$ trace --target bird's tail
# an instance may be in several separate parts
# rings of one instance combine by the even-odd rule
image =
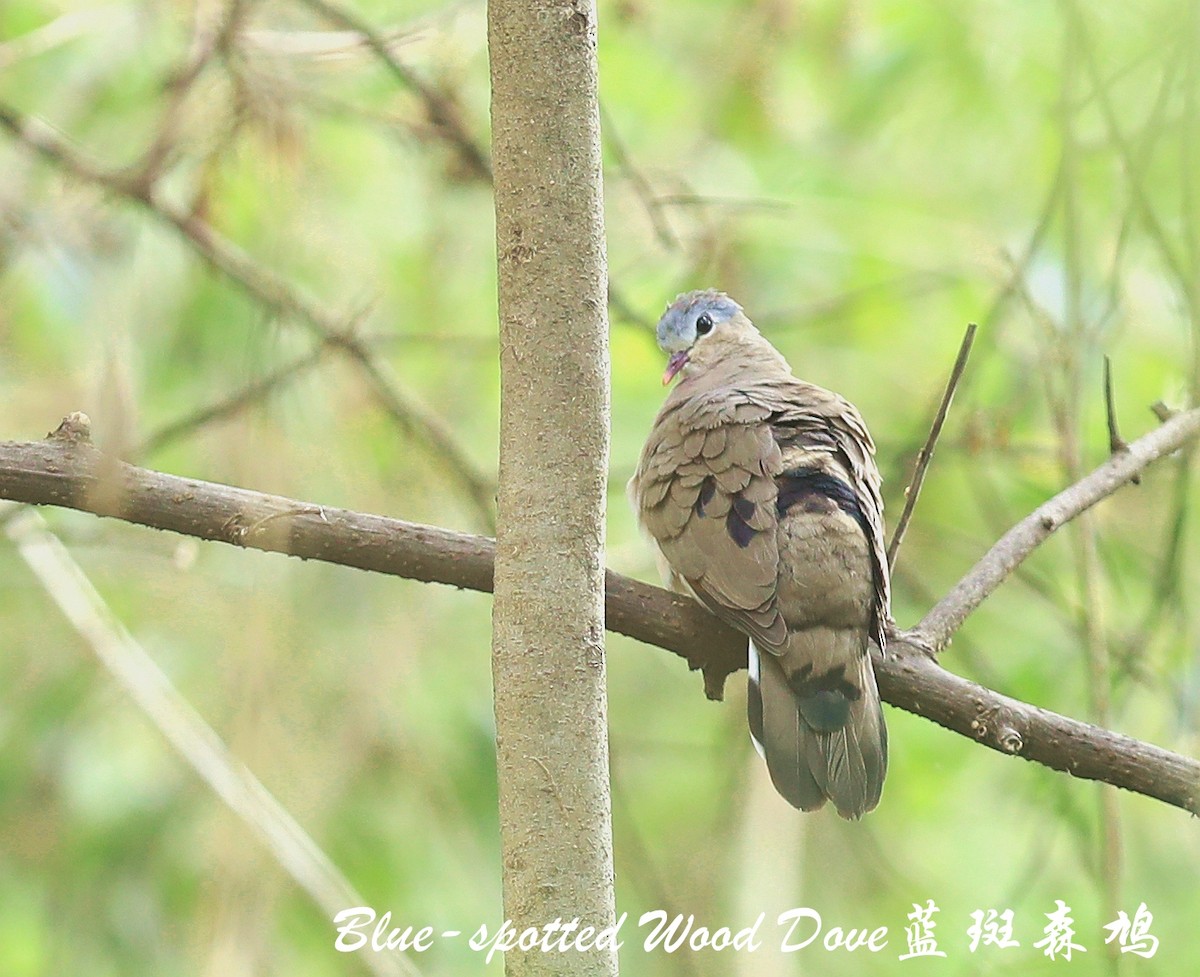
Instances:
[[[849,677],[846,690],[796,691],[788,680],[780,658],[759,651],[751,641],[749,655],[748,717],[752,738],[766,763],[776,790],[795,808],[811,812],[831,799],[842,817],[855,820],[878,805],[887,766],[887,734],[870,656],[857,653],[858,673]]]

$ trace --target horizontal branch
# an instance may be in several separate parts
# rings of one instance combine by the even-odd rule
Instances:
[[[26,503],[58,505],[199,538],[490,593],[494,550],[492,539],[146,470],[112,459],[89,444],[86,417],[73,414],[50,438],[39,442],[0,442],[0,498]],[[916,629],[894,635],[887,658],[876,661],[881,694],[886,701],[1000,752],[1023,757],[1081,778],[1107,782],[1200,814],[1200,762],[1007,697],[948,672],[933,660],[928,649],[943,646],[966,615],[1004,579],[992,566],[1012,568],[1037,545],[1018,532],[1027,519],[1008,533],[983,561],[953,591],[971,606],[951,614],[947,598]],[[704,673],[707,695],[720,699],[725,678],[746,664],[746,639],[689,599],[609,571],[607,575],[606,628],[673,652]],[[1130,479],[1135,472],[1200,432],[1200,409],[1177,415],[1036,512],[1038,532],[1045,534]]]

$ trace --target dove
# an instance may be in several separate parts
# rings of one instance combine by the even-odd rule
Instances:
[[[720,291],[706,290],[681,294],[667,309],[657,326],[658,345],[669,357],[662,383],[676,380],[654,422],[628,490],[640,525],[656,546],[668,587],[690,596],[748,637],[748,719],[751,735],[778,793],[795,808],[811,812],[831,800],[841,817],[855,820],[878,805],[887,768],[887,735],[870,654],[872,644],[883,651],[890,618],[890,583],[883,532],[883,503],[873,441],[857,409],[841,395],[795,377],[787,361],[753,325],[739,304]]]

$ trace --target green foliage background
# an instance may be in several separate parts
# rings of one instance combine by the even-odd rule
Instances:
[[[610,263],[615,292],[609,565],[654,580],[650,548],[638,538],[622,492],[661,396],[661,359],[647,328],[678,290],[712,284],[733,293],[802,375],[854,399],[876,434],[892,519],[966,321],[981,322],[980,338],[899,563],[895,618],[912,625],[1009,524],[1107,456],[1101,358],[1112,357],[1123,434],[1132,438],[1156,424],[1146,406],[1200,401],[1200,4],[852,0],[608,0],[599,9]],[[1200,831],[1186,814],[1140,796],[1120,795],[1106,820],[1097,786],[996,754],[891,708],[892,768],[882,807],[860,825],[794,813],[773,795],[744,732],[742,680],[714,705],[676,657],[610,635],[610,706],[618,908],[629,913],[621,964],[628,975],[935,973],[1179,975],[1200,972]],[[404,390],[444,419],[475,466],[495,471],[498,390],[491,196],[417,98],[371,52],[299,1],[246,3],[236,33],[184,91],[177,78],[223,4],[11,0],[0,6],[0,102],[43,119],[106,171],[132,173],[161,133],[170,151],[154,170],[161,198],[189,208],[357,329]],[[501,921],[487,597],[183,539],[62,510],[45,514],[123,621],[240,758],[259,775],[373,905],[407,923],[467,931]],[[141,206],[68,176],[0,132],[0,439],[36,439],[72,409],[90,413],[101,444],[165,471],[471,531],[488,528],[447,467],[380,409],[355,366],[335,350],[235,413],[139,454],[153,432],[266,376],[314,348],[312,333],[208,268],[179,234]],[[332,952],[332,926],[121,694],[6,542],[0,556],[0,974],[365,974],[362,959]],[[1191,450],[1158,465],[1073,530],[1058,534],[972,618],[943,658],[948,667],[1024,700],[1086,719],[1107,691],[1113,728],[1183,753],[1200,753],[1200,565]],[[373,0],[351,8],[395,42],[395,55],[456,105],[469,134],[486,146],[487,72],[483,5]],[[746,926],[794,906],[814,906],[830,926],[892,929],[884,953],[643,953],[636,918],[657,907],[712,925]],[[1102,924],[1147,902],[1162,946],[1153,960],[1105,955]],[[899,961],[907,912],[932,897],[945,961]],[[1086,955],[1051,963],[1034,946],[1056,898],[1070,904]],[[1020,949],[965,948],[971,910],[1013,908]],[[454,940],[417,958],[424,974],[501,973]],[[1106,831],[1120,835],[1119,860],[1101,856]],[[1098,683],[1088,654],[1108,662]]]

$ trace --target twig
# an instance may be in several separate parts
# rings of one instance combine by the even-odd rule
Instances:
[[[219,736],[190,705],[110,609],[61,541],[49,531],[40,513],[26,509],[4,526],[7,534],[48,595],[95,654],[96,658],[188,765],[271,852],[277,862],[328,917],[365,902],[334,863],[248,767],[234,757]],[[379,977],[418,977],[416,966],[398,953],[365,953],[363,962]]]
[[[463,482],[477,511],[483,518],[489,529],[495,529],[495,486],[491,479],[485,477],[467,457],[457,441],[451,428],[441,416],[407,395],[389,377],[384,366],[361,341],[355,340],[345,346],[345,351],[371,381],[380,404],[399,426],[421,437],[435,453],[452,460],[452,467]]]
[[[740,210],[745,211],[761,211],[777,213],[781,216],[786,216],[795,211],[798,205],[795,201],[780,199],[760,198],[726,197],[688,192],[657,195],[651,202],[656,210],[670,207],[683,208],[699,207],[708,208],[718,208],[728,211]]]
[[[990,465],[982,461],[972,469],[971,488],[978,509],[992,538],[999,538],[1011,526],[1013,519],[1002,498],[1002,494]],[[1025,586],[1027,594],[1045,603],[1050,611],[1063,619],[1064,625],[1074,613],[1063,591],[1062,580],[1023,564],[1014,570],[1012,578]]]
[[[1116,454],[1128,449],[1119,432],[1115,404],[1111,363],[1110,357],[1106,354],[1103,359],[1104,367],[1104,391],[1110,454]],[[1134,485],[1140,484],[1141,480],[1140,475],[1136,475],[1130,480]]]
[[[1104,375],[1104,390],[1107,426],[1109,439],[1109,452],[1115,454],[1126,449],[1127,445],[1121,437],[1119,432],[1115,408],[1111,363],[1111,359],[1107,354],[1103,356]]]
[[[149,471],[108,458],[84,440],[56,436],[40,442],[0,442],[0,497],[35,504],[58,505],[196,537],[480,591],[491,591],[494,543],[491,539]],[[1021,756],[1069,773],[1142,793],[1200,815],[1200,762],[1015,700],[946,672],[929,653],[943,646],[971,612],[1055,528],[1113,492],[1150,463],[1200,436],[1200,407],[1176,415],[1015,526],[916,628],[893,636],[888,658],[875,663],[884,700],[927,718],[999,752]],[[708,696],[720,699],[725,678],[746,665],[745,636],[716,620],[695,601],[608,571],[606,579],[606,628],[681,655],[693,669],[703,669]]]
[[[922,487],[925,477],[957,387],[965,369],[978,326],[970,322],[964,335],[953,367],[927,439],[917,456],[913,477],[905,491],[905,503],[887,550],[887,558],[890,567],[894,567],[897,552],[902,542]]]
[[[455,103],[442,92],[422,80],[415,72],[396,57],[386,38],[355,14],[341,6],[325,0],[300,0],[324,18],[358,34],[400,84],[416,93],[425,104],[431,122],[457,150],[472,173],[489,184],[493,183],[493,173],[489,156],[485,148],[470,135]],[[610,281],[608,292],[609,307],[619,319],[653,329],[653,323],[637,313],[632,303],[624,296],[619,288]],[[486,495],[489,514],[492,506],[492,493],[489,485]]]
[[[1061,327],[1047,336],[1047,354],[1041,362],[1047,393],[1047,404],[1053,420],[1060,463],[1068,484],[1077,482],[1083,473],[1082,447],[1080,433],[1084,397],[1082,357],[1094,347],[1097,327],[1088,323],[1083,312],[1082,227],[1078,195],[1081,151],[1076,111],[1072,106],[1078,81],[1081,49],[1086,47],[1082,31],[1063,31],[1059,131],[1065,178],[1061,219],[1065,302]],[[1102,727],[1111,726],[1111,671],[1109,641],[1103,618],[1104,606],[1095,521],[1091,512],[1082,514],[1069,528],[1069,543],[1073,552],[1081,609],[1078,623],[1089,705],[1088,720]],[[1115,791],[1100,787],[1096,794],[1099,831],[1094,840],[1089,832],[1080,832],[1080,842],[1088,849],[1094,844],[1098,880],[1104,912],[1115,916],[1120,903],[1123,847],[1119,800]],[[1056,393],[1048,364],[1060,360],[1062,389]],[[1106,947],[1112,972],[1117,973],[1120,955],[1114,945]]]
[[[908,634],[902,634],[888,644],[889,660],[874,662],[882,699],[907,711],[913,712],[1002,753],[1019,756],[1082,779],[1094,780],[1153,797],[1200,816],[1200,761],[1015,700],[946,671],[928,658],[923,647],[913,644]]]
[[[1189,516],[1194,497],[1192,465],[1195,454],[1195,442],[1181,449],[1175,461],[1175,474],[1170,517],[1165,520],[1166,538],[1155,561],[1156,565],[1155,581],[1147,606],[1138,623],[1126,640],[1122,664],[1128,671],[1134,658],[1143,653],[1149,636],[1157,629],[1168,611],[1181,609],[1180,569],[1184,554]],[[1172,413],[1160,414],[1170,419]]]
[[[608,291],[608,300],[609,308],[618,321],[623,321],[641,328],[648,332],[653,332],[655,323],[645,316],[639,313],[631,302],[617,288],[610,280]]]
[[[1012,270],[995,295],[982,321],[984,333],[990,340],[990,348],[994,350],[999,337],[1004,313],[1010,301],[1022,286],[1026,272],[1033,262],[1049,232],[1064,191],[1064,166],[1061,158],[1039,209],[1037,220],[1019,256],[1004,250],[1000,256]],[[970,377],[960,387],[969,386]]]

